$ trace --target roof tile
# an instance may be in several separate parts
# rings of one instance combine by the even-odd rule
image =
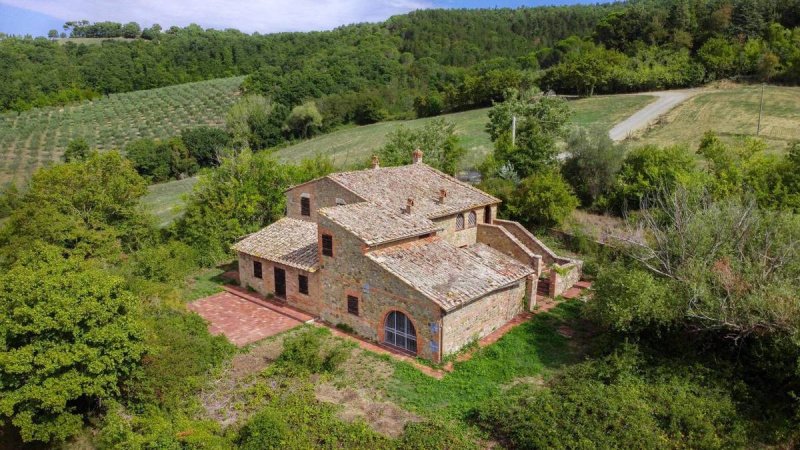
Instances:
[[[289,218],[282,218],[263,229],[246,237],[232,246],[233,250],[242,252],[246,254],[266,259],[307,271],[315,271],[319,267],[317,236],[317,224],[312,222]]]
[[[360,202],[351,204],[320,209],[318,212],[349,231],[368,245],[376,245],[410,237],[417,236],[437,231],[441,228],[422,215],[412,214],[396,213],[374,204],[367,202]]]

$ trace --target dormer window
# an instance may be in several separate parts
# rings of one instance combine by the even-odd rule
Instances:
[[[307,194],[302,194],[301,197],[301,215],[304,216],[310,216],[311,207],[310,206],[310,196]]]
[[[471,210],[468,214],[468,227],[475,227],[477,224],[477,217],[475,212]]]
[[[465,226],[465,221],[464,214],[460,213],[456,216],[456,230],[463,230]]]

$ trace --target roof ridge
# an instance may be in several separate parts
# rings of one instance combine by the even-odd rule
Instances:
[[[432,167],[430,165],[423,163],[417,164],[420,165],[437,175],[443,178],[445,178],[460,185],[473,191],[481,194],[491,198],[496,201],[500,202],[501,200],[486,192],[479,189],[472,185],[457,179],[456,177],[452,176]]]

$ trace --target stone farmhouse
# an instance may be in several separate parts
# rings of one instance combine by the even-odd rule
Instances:
[[[498,199],[422,163],[422,151],[415,150],[411,165],[381,168],[375,156],[371,169],[331,174],[287,189],[287,216],[236,243],[241,284],[331,324],[350,327],[356,334],[393,349],[437,362],[494,331],[519,314],[534,307],[537,293],[554,297],[573,285],[580,277],[581,261],[558,257],[519,223],[497,219]]]

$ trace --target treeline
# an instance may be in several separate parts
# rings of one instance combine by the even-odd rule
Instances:
[[[195,25],[163,31],[159,25],[141,31],[138,24],[67,22],[73,36],[106,38],[140,37],[136,39],[107,39],[96,45],[25,38],[0,39],[0,110],[17,110],[90,98],[99,95],[237,75],[250,75],[243,84],[244,92],[264,95],[288,110],[313,100],[323,117],[321,132],[344,123],[368,123],[389,118],[424,116],[483,106],[504,100],[508,88],[523,90],[534,85],[559,92],[586,95],[692,86],[722,78],[797,83],[800,79],[800,0],[670,0],[662,2],[642,1],[599,5],[485,10],[426,10],[394,17],[382,23],[349,25],[325,32],[248,35],[235,30],[207,30]]]

